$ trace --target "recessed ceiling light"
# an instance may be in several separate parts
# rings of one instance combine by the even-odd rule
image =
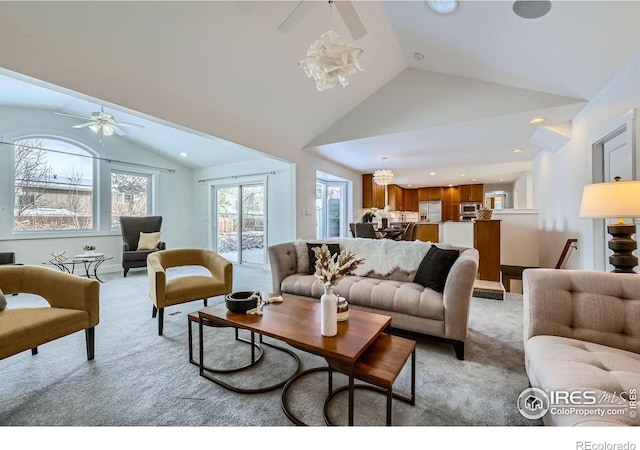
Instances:
[[[524,151],[525,150],[521,148],[517,148],[511,151],[514,153],[519,153]]]
[[[527,19],[536,19],[544,16],[550,11],[551,7],[551,1],[518,0],[513,3],[513,9],[514,13],[520,17]]]
[[[445,14],[450,13],[456,10],[458,5],[458,0],[431,0],[426,2],[431,9],[439,13]]]
[[[499,179],[500,182],[504,182],[504,179]]]
[[[536,117],[538,118],[534,118],[529,121],[530,124],[538,124],[543,123],[546,119],[543,117]]]
[[[184,152],[180,152],[180,156],[185,157],[189,156],[188,155],[187,153],[183,151]]]
[[[448,187],[452,187],[453,185],[452,184],[448,184]]]
[[[436,175],[436,172],[430,172],[431,177],[432,176]]]
[[[406,185],[409,187],[410,187],[413,185],[411,184]]]
[[[462,177],[466,177],[466,175],[464,174],[459,175]]]
[[[475,178],[474,178],[470,181],[474,181],[474,182],[478,180]]]
[[[420,61],[424,59],[424,55],[423,54],[419,52],[415,52],[414,55],[413,55],[416,60]]]

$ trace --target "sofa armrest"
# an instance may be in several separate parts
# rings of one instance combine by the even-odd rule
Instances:
[[[99,323],[100,308],[99,304],[100,290],[100,283],[96,280],[86,278],[74,275],[51,268],[35,266],[7,266],[0,267],[0,287],[5,294],[27,293],[37,295],[45,299],[53,308],[73,309],[86,311],[89,315],[89,327],[93,327]]]
[[[476,278],[478,268],[479,256],[478,250],[474,248],[468,248],[462,252],[453,265],[447,277],[443,293],[443,302],[445,310],[445,336],[450,339],[464,341],[467,335],[470,307],[473,294],[473,288]]]
[[[523,273],[524,328],[523,333],[524,342],[535,335],[549,335],[566,337],[595,343],[640,353],[640,325],[638,321],[640,314],[640,277],[636,274],[609,273],[593,271],[550,269],[526,269]]]
[[[270,246],[268,249],[269,260],[272,274],[272,289],[274,294],[281,294],[281,283],[284,278],[297,272],[297,258],[295,246],[292,242],[288,242]]]

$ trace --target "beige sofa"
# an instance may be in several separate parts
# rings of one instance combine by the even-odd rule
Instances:
[[[38,295],[50,304],[42,307],[20,307],[21,296],[12,297],[8,308],[0,312],[0,359],[31,349],[33,354],[37,353],[37,347],[43,344],[78,331],[85,330],[87,357],[91,361],[94,357],[94,328],[99,322],[99,306],[100,282],[62,272],[56,269],[36,266],[16,266],[0,266],[0,289],[5,295],[27,293]]]
[[[640,387],[640,275],[570,270],[540,269],[528,269],[523,272],[525,364],[532,388],[541,388],[549,396],[549,411],[542,417],[546,425],[584,426],[607,425],[640,425],[635,410],[629,401]],[[559,392],[574,393],[571,401],[564,400]]]
[[[419,241],[397,241],[386,239],[345,238],[311,242],[321,242],[338,244],[341,250],[347,249],[365,258],[365,263],[355,273],[342,279],[334,290],[335,294],[346,298],[352,308],[391,316],[393,328],[431,336],[452,344],[459,360],[464,359],[464,345],[467,335],[469,314],[474,282],[476,278],[479,257],[477,249],[453,247],[440,243],[437,247],[458,249],[461,253],[449,271],[442,294],[413,281],[416,271],[432,244]],[[269,256],[275,293],[284,293],[306,298],[321,298],[323,287],[309,271],[304,256],[305,241],[298,240],[269,247]]]

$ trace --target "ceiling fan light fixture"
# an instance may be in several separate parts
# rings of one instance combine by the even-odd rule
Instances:
[[[114,131],[114,128],[109,124],[102,124],[101,127],[102,127],[102,131],[105,136],[109,136],[113,135]]]
[[[90,124],[89,128],[92,132],[97,133],[95,134],[100,133],[99,132],[101,128],[101,124],[97,123],[95,123],[91,125]]]
[[[442,14],[446,14],[454,12],[457,8],[458,4],[458,0],[431,0],[426,2],[430,8],[434,11]]]

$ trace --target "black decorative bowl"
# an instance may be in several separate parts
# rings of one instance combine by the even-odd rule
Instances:
[[[241,291],[237,292],[233,292],[226,295],[225,299],[226,305],[229,310],[233,312],[240,313],[244,313],[249,310],[257,307],[258,298],[260,294],[253,291]]]

